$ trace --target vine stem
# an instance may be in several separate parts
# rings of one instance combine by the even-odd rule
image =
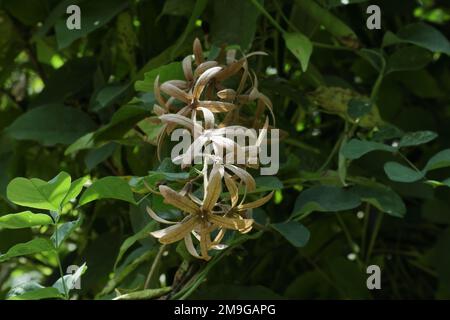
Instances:
[[[370,204],[366,202],[366,206],[364,212],[364,219],[362,229],[363,227],[362,233],[361,246],[362,256],[365,257],[366,255],[366,244],[367,232],[369,223],[370,209]]]
[[[336,216],[339,223],[340,224],[345,236],[351,251],[354,252],[354,247],[356,244],[356,242],[354,241],[352,236],[340,214],[336,212]],[[358,252],[355,252],[358,265],[362,268],[363,265],[359,257]]]
[[[56,220],[54,224],[55,228],[55,245],[54,243],[55,249],[56,257],[58,265],[60,275],[63,286],[63,288],[65,295],[65,299],[68,300],[69,300],[69,293],[65,282],[64,275],[61,262],[59,255],[58,248],[58,223]],[[59,217],[59,213],[58,211],[58,215]]]
[[[332,150],[326,160],[323,164],[318,171],[321,172],[325,170],[328,166],[337,152],[340,148],[341,144],[345,137],[345,132],[344,135],[343,133],[335,144]]]
[[[378,211],[377,214],[378,214],[376,220],[374,229],[372,233],[369,245],[366,256],[366,264],[368,264],[370,258],[379,232],[381,226],[383,215],[383,213]]]
[[[164,243],[163,245],[161,245],[155,258],[152,264],[148,274],[144,285],[144,289],[147,289],[154,274],[156,270],[156,268],[158,264],[161,259],[163,253],[166,246]]]
[[[286,32],[279,24],[264,8],[257,0],[250,0],[250,1],[262,14],[266,16],[266,17],[271,23],[275,28],[283,34]]]
[[[420,173],[421,171],[406,157],[403,153],[399,152],[397,153],[412,167],[415,171]]]

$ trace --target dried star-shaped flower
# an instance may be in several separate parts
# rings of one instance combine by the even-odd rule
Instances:
[[[164,198],[165,203],[171,204],[185,213],[185,217],[179,222],[174,222],[163,219],[157,215],[149,207],[147,209],[151,217],[157,221],[164,224],[174,224],[171,226],[151,233],[151,235],[159,239],[162,244],[169,244],[184,239],[187,250],[194,256],[206,260],[211,259],[207,251],[211,249],[221,249],[225,247],[219,244],[225,234],[225,230],[234,230],[244,233],[249,232],[252,227],[253,219],[243,218],[243,214],[248,210],[260,206],[269,200],[272,194],[254,202],[232,206],[221,205],[218,202],[222,189],[221,182],[223,173],[218,166],[214,166],[212,170],[205,189],[205,194],[203,202],[188,192],[185,196],[179,193],[167,186],[161,185],[159,189]],[[200,241],[200,256],[197,252],[193,244],[191,234]],[[213,240],[211,240],[211,233],[216,230],[219,231]]]

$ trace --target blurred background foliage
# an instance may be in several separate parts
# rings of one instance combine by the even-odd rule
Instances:
[[[397,153],[374,151],[350,162],[333,150],[350,121],[346,108],[350,97],[371,97],[382,120],[391,131],[373,130],[380,120],[375,116],[352,132],[355,138],[391,143],[403,135],[397,132],[432,131],[439,135],[429,143],[402,150],[413,166],[423,168],[429,159],[439,151],[450,147],[450,6],[449,1],[377,0],[266,0],[262,1],[226,0],[0,0],[0,214],[16,212],[20,209],[6,198],[6,186],[15,177],[37,177],[48,181],[63,170],[76,179],[89,174],[92,180],[108,176],[126,177],[136,194],[139,206],[116,200],[101,200],[83,207],[83,221],[60,248],[63,266],[87,264],[88,268],[74,297],[81,299],[112,299],[118,294],[141,289],[159,249],[157,242],[148,236],[148,231],[158,228],[145,211],[146,204],[169,217],[173,208],[164,205],[159,196],[142,194],[133,182],[136,177],[148,177],[154,183],[173,179],[173,169],[165,162],[161,165],[156,156],[155,137],[160,127],[152,115],[153,99],[151,82],[135,83],[164,71],[170,75],[174,68],[160,69],[190,53],[193,39],[198,36],[210,56],[217,55],[221,47],[234,46],[243,52],[266,51],[268,56],[251,58],[250,62],[261,79],[260,90],[272,99],[278,126],[286,136],[280,148],[281,169],[277,177],[260,178],[258,185],[262,190],[276,190],[273,201],[253,213],[260,224],[282,222],[301,213],[301,224],[309,229],[310,239],[306,246],[296,247],[299,234],[282,237],[276,227],[252,232],[248,238],[238,238],[232,247],[207,264],[189,258],[184,247],[170,246],[162,255],[150,283],[151,289],[173,285],[171,298],[182,298],[413,299],[450,298],[450,191],[443,181],[450,176],[450,169],[444,167],[427,174],[427,179],[405,183],[386,175],[384,163],[403,160]],[[305,214],[301,196],[304,190],[320,187],[342,187],[342,175],[350,181],[375,181],[388,187],[404,200],[388,200],[406,208],[403,219],[383,212],[367,204],[339,208],[341,197],[327,199],[329,208]],[[59,278],[56,260],[44,252],[0,262],[0,297],[5,299],[12,288],[30,281],[49,286]],[[46,226],[14,230],[0,228],[0,252],[50,232]],[[382,271],[382,290],[369,291],[366,287],[366,265],[378,264]],[[82,30],[67,30],[65,9],[72,3],[81,7]],[[372,3],[381,7],[381,30],[368,30],[366,7]],[[66,220],[76,219],[82,211],[68,209]],[[308,195],[316,199],[331,189],[316,189],[316,194]],[[357,106],[352,111],[366,113]]]

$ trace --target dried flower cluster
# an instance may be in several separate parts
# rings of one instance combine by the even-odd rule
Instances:
[[[271,199],[271,193],[253,202],[245,203],[246,194],[256,189],[256,183],[251,174],[246,171],[247,167],[258,167],[258,159],[250,157],[244,164],[235,165],[231,160],[239,150],[247,155],[254,154],[250,151],[258,151],[261,145],[265,141],[269,123],[268,118],[264,119],[264,108],[268,109],[273,119],[272,104],[269,98],[258,91],[258,81],[255,73],[249,70],[247,58],[253,55],[265,53],[257,52],[236,59],[236,50],[221,51],[216,61],[205,61],[203,50],[200,41],[196,39],[193,45],[193,55],[186,56],[182,63],[185,80],[172,80],[159,84],[159,75],[154,82],[154,92],[157,103],[154,107],[154,112],[158,115],[164,126],[158,138],[158,153],[164,138],[177,127],[186,128],[192,135],[194,140],[188,151],[181,156],[183,168],[189,165],[193,159],[191,149],[203,149],[210,146],[211,153],[202,152],[203,160],[202,170],[196,170],[198,175],[190,181],[178,192],[165,185],[159,186],[159,190],[164,198],[165,203],[172,205],[182,211],[184,216],[182,220],[174,222],[161,218],[150,208],[146,208],[151,217],[162,224],[170,224],[172,226],[150,233],[165,245],[184,239],[187,250],[194,256],[206,260],[210,259],[209,250],[219,250],[227,247],[221,242],[227,230],[235,230],[242,233],[248,233],[252,228],[251,209],[261,206]],[[228,131],[246,127],[236,124],[242,124],[261,129],[260,134],[256,136],[252,145],[244,146],[225,136]],[[244,117],[240,113],[245,105],[250,108],[253,115]],[[194,244],[192,236],[199,242],[199,252]],[[226,192],[221,188],[224,182]],[[229,88],[233,83],[236,89]],[[221,59],[226,62],[220,64]],[[202,119],[202,123],[197,118]]]

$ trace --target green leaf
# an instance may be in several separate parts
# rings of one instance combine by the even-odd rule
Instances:
[[[356,193],[360,197],[362,201],[367,202],[377,208],[381,211],[393,216],[398,217],[404,217],[406,212],[406,208],[404,203],[401,197],[391,189],[387,187],[383,186],[364,186],[360,185],[352,188],[352,191]]]
[[[133,292],[121,295],[113,299],[114,300],[148,300],[157,298],[162,296],[165,294],[169,293],[172,289],[171,287],[162,287],[164,288],[152,289],[147,289]]]
[[[62,172],[48,182],[36,178],[28,179],[20,177],[12,180],[7,187],[7,196],[9,200],[16,204],[33,208],[44,209],[56,211],[59,211],[62,202],[69,190],[71,185],[71,179],[70,175],[64,172]]]
[[[50,287],[45,287],[34,281],[27,281],[13,288],[8,292],[7,299],[10,300],[35,300],[44,299],[57,298],[62,299],[63,297],[57,289]]]
[[[79,98],[83,91],[90,87],[92,82],[92,75],[95,71],[97,66],[95,57],[81,57],[83,58],[70,59],[58,69],[54,70],[46,81],[45,86],[41,93],[33,100],[33,106],[37,107],[42,105],[57,104],[63,105],[69,98]]]
[[[192,10],[191,15],[187,24],[183,32],[180,36],[176,41],[176,42],[173,46],[170,51],[170,56],[169,54],[170,59],[174,59],[178,53],[178,51],[185,41],[189,34],[193,31],[196,26],[196,22],[204,11],[207,5],[208,1],[206,0],[197,0]]]
[[[24,212],[9,214],[0,216],[0,228],[11,229],[27,228],[29,227],[45,225],[53,224],[53,220],[49,215],[43,214],[36,214],[29,211],[24,211]]]
[[[157,183],[164,180],[170,181],[174,181],[187,180],[190,176],[189,172],[177,172],[180,170],[172,162],[171,158],[165,158],[161,163],[156,171],[149,171],[147,176],[141,177],[133,177],[129,180],[129,184],[133,189],[134,192],[141,193],[148,193],[148,190],[144,182],[152,189],[156,188]]]
[[[310,40],[306,36],[302,34],[297,32],[298,33],[284,33],[283,35],[286,42],[287,47],[295,56],[300,62],[303,72],[307,70],[310,58],[313,50],[313,46]]]
[[[420,22],[405,26],[399,30],[397,34],[388,31],[385,35],[383,41],[383,46],[387,46],[402,43],[409,43],[426,49],[433,52],[441,52],[450,55],[450,44],[446,37],[439,31],[433,27],[424,23]]]
[[[76,198],[81,192],[84,186],[88,181],[89,180],[89,176],[85,176],[83,177],[78,179],[71,183],[70,187],[67,193],[62,202],[62,206],[63,205]]]
[[[402,182],[408,183],[417,181],[425,177],[422,172],[418,172],[408,167],[402,165],[396,162],[387,162],[384,166],[384,171],[391,181]]]
[[[429,160],[426,165],[424,169],[425,172],[450,166],[450,149],[446,149],[441,151],[436,154],[431,158]]]
[[[122,96],[122,95],[126,90],[129,86],[128,84],[123,85],[119,85],[115,84],[117,85],[110,85],[106,86],[99,91],[96,95],[95,99],[95,103],[91,108],[92,111],[98,111],[109,106],[110,105],[120,97]]]
[[[80,216],[77,220],[64,223],[58,226],[57,231],[51,236],[51,240],[56,248],[59,248],[62,243],[66,240],[75,229],[81,225],[82,221],[82,216]]]
[[[310,233],[308,229],[298,222],[296,221],[288,221],[282,223],[272,224],[271,226],[277,231],[293,245],[296,247],[304,247],[308,242],[310,237]]]
[[[90,150],[87,153],[84,160],[86,167],[89,171],[93,169],[98,165],[113,155],[114,152],[117,148],[117,144],[113,142],[110,142],[98,148]]]
[[[66,14],[67,7],[72,4],[78,5],[81,0],[62,0],[53,7],[50,12],[46,11],[46,18],[41,27],[37,29],[32,39],[43,38],[55,24],[58,18]]]
[[[71,30],[67,28],[66,23],[67,16],[61,17],[56,23],[55,27],[56,39],[58,44],[58,48],[61,49],[65,48],[78,39],[85,36],[109,22],[112,18],[128,6],[127,1],[117,0],[98,0],[96,1],[83,1],[79,4],[81,11],[81,29],[77,29]]]
[[[46,146],[52,146],[58,144],[70,144],[86,133],[94,129],[95,125],[89,116],[80,110],[62,105],[55,105],[47,105],[32,109],[17,118],[5,131],[9,135],[15,139],[20,140],[31,140],[36,141]]]
[[[334,212],[348,210],[358,207],[361,203],[359,197],[350,191],[343,188],[332,186],[315,186],[300,193],[296,200],[294,209],[292,215],[292,217],[302,216],[314,211],[325,212]]]
[[[308,17],[312,19],[324,27],[325,30],[337,38],[342,41],[357,41],[357,37],[354,31],[350,28],[341,20],[334,15],[328,10],[322,7],[314,1],[308,0],[297,0],[296,3],[301,11],[305,13]]]
[[[370,152],[375,151],[383,151],[394,152],[398,150],[393,147],[381,143],[370,141],[361,140],[353,139],[348,142],[345,145],[341,150],[341,153],[345,158],[355,160],[353,159],[358,159],[364,155]]]
[[[363,117],[371,111],[372,105],[370,101],[367,101],[355,99],[351,99],[348,104],[348,107],[347,112],[351,118],[355,119]]]
[[[450,187],[450,178],[445,179],[443,182],[442,180],[442,184],[443,184],[448,187]]]
[[[49,299],[54,298],[63,299],[64,297],[56,288],[46,287],[25,293],[20,295],[16,295],[8,298],[8,300],[34,300]]]
[[[132,236],[127,238],[122,244],[119,251],[114,267],[114,269],[116,269],[118,264],[121,260],[128,249],[132,246],[138,241],[147,237],[149,237],[149,233],[157,229],[157,225],[156,221],[152,221],[149,223],[143,228],[138,232]]]
[[[232,45],[239,45],[241,49],[245,52],[249,50],[251,46],[258,25],[257,21],[259,13],[254,7],[250,1],[232,0],[215,0],[213,3],[213,15],[211,19],[210,34],[211,42],[218,47],[219,47],[225,44]]]
[[[140,81],[136,81],[135,86],[135,91],[150,92],[154,92],[154,81],[159,74],[159,83],[161,84],[166,81],[170,80],[174,80],[176,79],[180,80],[184,79],[184,75],[181,62],[173,62],[166,65],[161,66],[148,72],[144,73],[144,80]]]
[[[142,104],[136,105],[129,104],[122,107],[118,110],[116,112],[111,119],[110,123],[104,126],[95,132],[93,136],[94,140],[94,145],[100,142],[113,140],[122,138],[124,134],[125,134],[135,126],[138,122],[147,117],[151,115],[151,110],[149,106],[141,105]],[[90,145],[88,142],[88,146]]]
[[[373,67],[379,72],[382,70],[386,62],[383,52],[379,49],[371,49],[363,48],[359,50],[359,55],[364,59]]]
[[[389,58],[387,64],[386,70],[386,74],[399,71],[416,70],[424,68],[426,65],[432,61],[432,54],[427,50],[420,47],[414,46],[409,46],[401,48],[393,53]]]
[[[14,257],[23,256],[42,252],[55,250],[52,244],[48,239],[40,238],[36,238],[28,242],[17,244],[12,247],[4,254],[0,254],[0,263]]]
[[[68,155],[73,154],[81,150],[93,148],[95,147],[94,134],[96,132],[91,132],[84,135],[79,138],[74,142],[66,149],[64,154],[67,156]]]
[[[189,17],[193,8],[195,4],[195,0],[167,0],[164,2],[164,6],[161,15],[187,16]]]
[[[112,176],[102,178],[94,182],[83,194],[79,202],[79,206],[84,205],[92,201],[102,199],[116,199],[126,201],[130,203],[135,204],[136,203],[132,192],[130,187],[126,181],[119,177]]]
[[[400,147],[404,147],[415,146],[427,143],[437,138],[438,136],[435,132],[429,131],[418,131],[416,132],[406,133],[401,139],[398,146]]]
[[[87,269],[86,263],[85,263],[77,269],[73,274],[65,275],[61,278],[60,278],[54,283],[52,287],[56,289],[59,293],[64,295],[65,293],[63,281],[64,281],[66,289],[69,291],[75,288],[77,282],[85,272]]]
[[[275,190],[279,190],[283,189],[283,184],[280,180],[280,179],[275,176],[261,176],[255,178],[256,185],[256,189],[251,193],[262,192],[263,192]]]

